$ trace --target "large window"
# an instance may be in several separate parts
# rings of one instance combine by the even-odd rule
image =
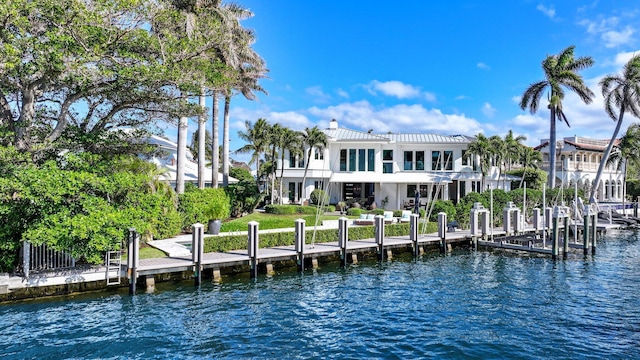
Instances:
[[[294,155],[296,154],[290,152],[289,155],[289,166],[290,168],[294,168],[298,167],[300,168],[304,168],[304,156],[298,155]]]
[[[347,151],[346,149],[342,149],[341,151],[340,149],[340,160],[339,158],[340,164],[340,171],[346,171],[347,169]]]
[[[393,150],[383,150],[383,173],[393,173]]]
[[[375,171],[375,150],[373,149],[369,149],[367,150],[368,154],[368,166],[367,170],[370,171]]]
[[[462,165],[469,165],[469,156],[467,154],[467,150],[462,150],[461,156],[462,158]]]
[[[413,152],[411,151],[405,151],[404,154],[404,170],[413,170]]]
[[[366,164],[365,149],[358,149],[358,171],[365,171]]]
[[[356,169],[356,149],[349,149],[349,171],[355,171]]]
[[[409,198],[414,198],[414,191],[419,187],[416,185],[408,184],[407,187],[407,192],[406,196]],[[420,185],[420,197],[425,199],[421,202],[426,202],[426,198],[428,194],[428,185],[424,184],[426,185]]]
[[[442,164],[440,155],[440,151],[432,151],[432,163],[431,170],[442,170]]]
[[[444,169],[447,170],[453,170],[453,151],[444,151]]]
[[[323,160],[323,155],[324,151],[322,149],[314,148],[314,159],[317,160]]]
[[[425,155],[424,151],[417,151],[415,152],[416,170],[425,170],[424,162],[425,160]]]

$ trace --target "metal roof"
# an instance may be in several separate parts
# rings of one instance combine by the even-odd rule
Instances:
[[[365,141],[386,142],[409,143],[467,143],[471,141],[466,137],[461,135],[456,135],[450,136],[434,134],[420,134],[416,133],[412,134],[377,134],[359,131],[343,128],[339,128],[335,129],[326,129],[322,131],[333,141]]]

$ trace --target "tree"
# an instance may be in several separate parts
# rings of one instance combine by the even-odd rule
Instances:
[[[277,167],[277,151],[278,147],[281,143],[284,135],[284,128],[277,123],[270,127],[269,132],[269,144],[271,152],[270,158],[272,163],[271,170],[272,170],[270,175],[271,179],[271,204],[275,203],[275,182]]]
[[[532,148],[527,146],[521,145],[520,149],[518,152],[519,156],[519,160],[523,167],[523,176],[522,174],[523,181],[521,181],[519,187],[523,187],[522,186],[526,177],[526,170],[530,167],[535,170],[539,168],[539,163],[542,162],[542,156],[540,152],[535,150]]]
[[[511,166],[514,162],[518,162],[520,160],[520,156],[523,147],[522,142],[527,140],[527,137],[523,135],[519,135],[514,137],[513,131],[509,130],[504,139],[506,154],[506,159],[508,162],[508,167],[511,171]]]
[[[595,203],[595,196],[602,174],[610,153],[622,124],[625,112],[629,112],[633,116],[640,118],[640,55],[635,55],[625,64],[622,74],[610,74],[603,78],[600,82],[605,103],[605,109],[608,115],[617,123],[609,143],[602,157],[595,180],[594,180],[589,199],[590,203]]]
[[[506,170],[507,152],[506,143],[499,135],[494,135],[489,138],[490,152],[492,156],[494,164],[498,169],[498,182],[503,172],[503,168]],[[506,185],[506,173],[503,182],[503,189]]]
[[[169,19],[175,19],[175,11],[152,2],[114,2],[103,0],[69,0],[64,2],[45,0],[13,0],[0,5],[0,18],[4,20],[0,37],[0,123],[13,136],[4,138],[4,144],[10,143],[37,156],[45,152],[56,153],[64,149],[57,146],[58,140],[66,134],[86,134],[94,138],[120,127],[136,128],[151,127],[159,120],[173,121],[180,115],[197,115],[196,107],[181,98],[177,89],[196,89],[201,78],[194,73],[207,73],[207,78],[214,77],[210,66],[195,66],[194,55],[207,49],[209,45],[202,41],[189,42],[168,35]]]
[[[211,134],[209,130],[205,129],[204,134],[204,155],[205,161],[209,164],[211,164],[212,160]],[[196,130],[192,135],[191,143],[188,147],[188,149],[197,159],[200,155],[200,131]]]
[[[476,139],[469,143],[467,153],[478,157],[480,170],[482,174],[483,188],[484,189],[485,178],[486,178],[490,165],[491,153],[491,147],[488,138],[484,134],[480,133],[476,135]]]
[[[303,146],[308,148],[307,160],[305,163],[305,167],[302,184],[303,190],[302,199],[306,199],[306,187],[305,183],[311,156],[315,147],[319,151],[323,151],[327,144],[327,137],[325,133],[320,130],[316,125],[312,128],[306,128],[301,134],[301,141]]]
[[[636,155],[640,153],[640,123],[634,123],[629,126],[624,134],[620,139],[620,140],[615,146],[615,150],[612,151],[607,162],[607,166],[612,166],[617,165],[617,170],[624,170],[624,183],[626,184],[630,168],[637,173],[637,169],[640,168],[640,158]]]
[[[236,151],[240,153],[251,153],[251,158],[248,165],[256,164],[256,177],[258,184],[261,180],[260,165],[262,155],[268,148],[268,130],[270,126],[264,118],[259,118],[253,125],[250,121],[245,121],[246,132],[238,131],[238,137],[248,143]]]
[[[521,109],[529,109],[532,114],[537,112],[542,95],[547,92],[549,102],[548,107],[550,111],[549,154],[549,187],[554,189],[556,174],[556,121],[563,121],[570,126],[563,110],[562,102],[565,96],[565,87],[578,95],[584,103],[589,104],[595,95],[585,84],[578,71],[592,66],[594,62],[591,57],[584,57],[574,58],[574,46],[569,46],[557,55],[548,55],[542,63],[545,79],[530,85],[525,91],[519,104]]]

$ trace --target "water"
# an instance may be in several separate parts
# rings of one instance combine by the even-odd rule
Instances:
[[[155,294],[141,294],[131,297],[126,292],[94,294],[0,306],[0,356],[4,359],[27,359],[104,358],[108,359],[191,358],[331,358],[347,359],[374,358],[577,359],[640,359],[640,233],[617,232],[600,241],[596,258],[576,256],[566,261],[553,262],[550,258],[459,251],[447,256],[426,256],[417,260],[405,257],[380,264],[374,261],[343,269],[327,265],[314,272],[286,272],[252,281],[245,277],[230,279],[219,285],[207,284],[196,290],[191,281],[178,284],[159,284]]]

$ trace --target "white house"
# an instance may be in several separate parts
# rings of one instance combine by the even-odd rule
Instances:
[[[565,138],[556,144],[556,181],[563,186],[573,188],[575,184],[586,191],[590,191],[604,152],[610,140],[597,140],[574,136]],[[625,182],[624,171],[619,169],[617,162],[604,168],[595,198],[599,201],[620,201],[624,196],[624,186]],[[535,149],[541,152],[543,156],[543,170],[549,171],[549,139],[543,139]]]
[[[161,152],[161,156],[153,156],[147,160],[166,170],[164,178],[175,188],[176,182],[177,158],[177,144],[171,141],[155,135],[151,135],[148,139],[148,143],[157,146]],[[187,160],[185,167],[185,182],[189,182],[197,184],[198,176],[198,168],[197,163],[188,149],[186,153]],[[205,167],[204,182],[206,187],[211,187],[212,173],[211,167]],[[218,173],[218,183],[223,184],[223,173]],[[239,181],[233,177],[229,177],[229,184],[237,183]]]
[[[322,151],[315,149],[311,157],[305,184],[302,184],[304,173],[306,155],[298,157],[286,156],[284,163],[278,165],[284,167],[283,185],[289,192],[285,196],[291,202],[298,202],[302,199],[307,199],[315,188],[325,189],[329,195],[331,203],[352,199],[361,199],[368,204],[374,202],[379,206],[397,209],[410,206],[416,189],[420,190],[422,204],[432,199],[458,200],[471,191],[482,192],[482,174],[469,156],[465,156],[468,145],[473,139],[462,135],[447,136],[432,134],[377,134],[341,128],[336,120],[332,120],[328,129],[323,130],[328,139],[327,147]],[[517,179],[509,177],[506,182],[499,180],[497,171],[492,171],[485,183],[493,188],[510,187],[510,182]]]

